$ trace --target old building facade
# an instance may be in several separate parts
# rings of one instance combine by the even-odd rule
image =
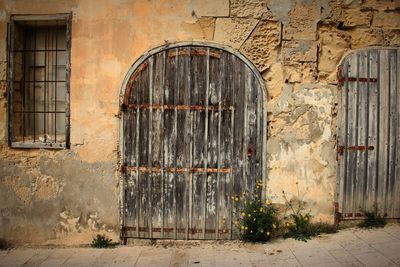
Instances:
[[[299,190],[316,220],[333,222],[334,218],[356,218],[376,204],[391,218],[400,218],[400,155],[396,152],[400,144],[399,91],[400,2],[391,0],[152,0],[66,0],[54,1],[32,0],[0,0],[0,237],[14,243],[53,244],[87,244],[96,233],[104,233],[118,240],[122,229],[131,229],[134,237],[173,238],[227,238],[232,222],[232,195],[254,188],[257,179],[264,181],[264,192],[274,203],[283,204],[282,191],[293,197]],[[208,217],[213,229],[208,232]],[[168,199],[168,188],[172,188]]]

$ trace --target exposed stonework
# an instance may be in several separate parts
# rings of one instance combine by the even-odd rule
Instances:
[[[345,27],[349,27],[362,26],[368,27],[371,25],[372,17],[372,11],[366,11],[362,12],[361,13],[359,9],[347,9],[343,11],[343,24]]]
[[[317,58],[318,43],[314,41],[309,41],[304,40],[300,41],[284,41],[282,46],[283,60],[286,62],[292,61],[297,62],[314,62],[318,59]]]
[[[215,18],[204,17],[199,19],[192,22],[183,22],[183,26],[184,30],[192,33],[193,39],[199,39],[212,40],[213,38],[215,26]]]
[[[348,31],[351,37],[351,48],[354,49],[368,46],[379,45],[383,44],[383,35],[382,30],[378,29],[371,29],[358,28]]]
[[[240,51],[248,57],[257,67],[260,71],[264,71],[266,69],[272,64],[278,60],[278,47],[281,42],[281,30],[280,23],[267,21],[261,21],[257,26],[250,36],[243,45]]]
[[[282,195],[282,189],[290,196],[296,195],[296,183],[297,181],[300,191],[312,212],[319,215],[318,217],[326,220],[331,213],[333,208],[329,203],[334,202],[335,172],[335,155],[331,152],[334,148],[334,142],[331,138],[331,125],[332,121],[331,110],[334,104],[336,87],[332,86],[307,85],[303,84],[296,89],[291,86],[285,86],[284,92],[274,103],[271,109],[268,145],[269,171],[269,193],[275,196],[276,201],[283,202]],[[320,177],[314,180],[310,177]],[[284,160],[285,164],[280,163]]]
[[[222,43],[233,47],[238,49],[252,32],[258,21],[254,19],[224,18],[218,18],[216,21],[214,37],[214,41]]]
[[[260,18],[262,17],[264,13],[268,13],[269,11],[267,7],[267,4],[265,0],[231,0],[230,3],[231,4],[230,9],[231,7],[230,15],[234,17],[247,17]]]
[[[274,99],[281,94],[282,86],[284,84],[285,80],[284,68],[280,62],[273,64],[270,68],[263,73],[263,78],[265,81],[266,86],[267,88],[269,101]]]
[[[344,31],[339,30],[332,25],[323,25],[319,28],[320,44],[319,57],[318,64],[319,78],[328,82],[329,83],[336,83],[336,70],[339,63],[345,52],[350,49],[350,35]]]
[[[289,13],[290,20],[284,24],[283,40],[316,40],[317,23],[321,20],[327,18],[331,17],[332,13],[331,8],[328,1],[322,0],[314,0],[310,1],[294,1],[295,5],[291,9]]]
[[[193,10],[196,14],[199,17],[204,16],[225,17],[229,16],[229,0],[208,1],[200,0],[193,0],[191,2],[193,6]]]
[[[384,45],[389,46],[400,46],[400,30],[383,30]]]
[[[374,14],[372,22],[372,26],[375,27],[383,28],[388,29],[400,29],[400,8],[399,6],[399,10],[394,11],[374,12]]]

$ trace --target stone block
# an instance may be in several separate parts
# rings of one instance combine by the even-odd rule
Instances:
[[[238,49],[248,37],[253,30],[257,23],[257,19],[250,19],[228,18],[217,18],[216,21],[215,26],[214,41],[220,42]]]
[[[225,17],[229,16],[229,0],[220,0],[216,1],[214,0],[206,0],[208,1],[200,0],[192,0],[193,10],[198,17],[205,16],[221,17]]]
[[[375,27],[383,28],[388,29],[400,29],[400,11],[396,10],[398,11],[392,11],[388,12],[384,11],[378,12],[374,12],[374,14],[372,22],[372,26]]]
[[[372,17],[372,11],[362,11],[358,9],[347,9],[343,11],[343,26],[346,27],[366,26],[369,27],[371,23]]]
[[[317,60],[318,42],[314,41],[300,40],[302,41],[284,41],[283,44],[283,50],[282,52],[283,58],[285,62],[292,62],[290,61],[299,62],[314,62]]]
[[[400,30],[383,30],[383,35],[384,41],[386,46],[400,46]]]
[[[377,45],[383,45],[384,41],[383,36],[383,32],[379,29],[370,29],[360,28],[356,28],[351,30],[350,29],[349,33],[351,37],[351,49],[361,48],[363,47]]]
[[[332,11],[328,1],[296,1],[296,5],[289,11],[289,19],[288,23],[285,23],[284,25],[283,40],[316,40],[317,24],[320,20],[331,17]]]
[[[324,26],[321,26],[319,30],[320,42],[319,56],[318,65],[318,71],[321,73],[322,77],[326,77],[333,73],[336,73],[336,68],[344,54],[344,53],[350,49],[350,37],[348,33],[340,30],[333,26],[328,25]]]
[[[5,61],[0,61],[0,81],[6,81],[7,71],[7,62]]]
[[[395,10],[400,8],[400,1],[396,0],[365,0],[360,2],[363,2],[361,3],[362,7],[370,9],[383,11],[384,10]],[[359,0],[357,1],[359,2],[361,1]]]
[[[230,16],[235,17],[247,17],[260,18],[262,17],[264,13],[268,13],[269,10],[268,10],[266,1],[262,0],[231,0],[230,7]]]
[[[286,80],[290,83],[300,83],[302,80],[302,64],[300,63],[291,62],[290,64],[286,65],[285,66],[285,80]]]
[[[215,18],[205,17],[203,17],[193,22],[184,22],[183,21],[182,26],[186,32],[190,33],[190,34],[194,39],[198,39],[213,40],[214,31],[215,25]]]
[[[268,93],[268,100],[272,100],[279,96],[281,92],[285,82],[284,68],[280,62],[278,62],[274,64],[268,69],[262,73],[263,78],[265,82]]]
[[[302,82],[305,83],[315,83],[317,80],[318,76],[317,63],[313,62],[306,62],[302,64]]]
[[[247,56],[256,66],[259,70],[261,72],[268,68],[271,64],[275,63],[278,59],[278,48],[280,44],[281,40],[281,26],[279,22],[261,21],[257,26],[250,36],[245,42],[240,50],[243,54]]]

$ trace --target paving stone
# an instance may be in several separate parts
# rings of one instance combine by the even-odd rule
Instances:
[[[377,252],[372,253],[370,252],[368,253],[355,255],[356,258],[366,266],[369,267],[380,267],[393,266],[397,266],[397,265],[385,257],[381,254]]]
[[[114,249],[105,250],[96,260],[93,266],[99,267],[104,266],[114,266],[123,267],[134,266],[134,265],[137,261],[139,256],[142,249],[143,248],[139,247],[135,246],[136,247],[122,247]]]
[[[55,250],[42,249],[41,250],[37,250],[35,255],[34,255],[26,262],[21,266],[37,266],[44,262],[47,258],[49,258],[52,253]]]
[[[173,251],[172,249],[161,249],[147,248],[143,250],[134,266],[137,267],[143,267],[156,266],[161,267],[165,266],[166,267],[170,266],[171,259]]]
[[[306,266],[323,263],[333,263],[337,262],[336,260],[326,249],[322,248],[311,248],[313,249],[308,248],[304,249],[292,249],[293,253],[298,261],[303,265]]]
[[[106,250],[102,249],[92,249],[86,248],[88,249],[80,249],[75,252],[77,253],[73,253],[62,265],[64,267],[78,267],[91,266],[95,263],[97,258]]]
[[[20,250],[14,249],[7,251],[7,253],[0,258],[0,266],[18,266],[23,264],[26,262],[36,254],[37,254],[37,250],[31,249],[22,249]]]
[[[54,249],[47,259],[37,266],[44,267],[56,267],[60,266],[68,260],[71,255],[78,252],[78,249]]]
[[[364,266],[358,259],[346,251],[345,249],[341,248],[339,249],[329,250],[328,252],[341,264],[345,266]]]
[[[381,229],[376,229],[378,230],[361,230],[354,233],[355,235],[367,243],[370,244],[385,242],[396,241],[396,238],[395,238],[386,232]]]
[[[371,245],[376,249],[387,258],[400,265],[400,241],[393,241],[391,242],[384,242],[373,244]]]

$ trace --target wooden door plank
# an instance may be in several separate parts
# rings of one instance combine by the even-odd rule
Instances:
[[[367,142],[368,118],[368,104],[367,100],[368,94],[368,83],[357,81],[358,101],[358,115],[357,132],[358,130],[357,139],[357,146],[362,147],[368,147]],[[368,150],[357,149],[356,156],[357,156],[356,173],[356,182],[357,180],[355,191],[355,214],[361,214],[364,209],[365,203],[365,199],[364,190],[366,182],[365,180],[366,172],[366,158]],[[368,64],[367,51],[362,50],[359,54],[358,59],[358,77],[364,78],[368,76]]]
[[[368,118],[368,142],[367,140],[368,145],[375,148],[367,151],[367,164],[366,171],[367,175],[366,188],[364,195],[367,200],[364,209],[370,211],[374,209],[376,192],[376,185],[377,179],[376,175],[377,153],[377,136],[378,128],[377,119],[378,105],[377,101],[378,97],[378,88],[377,83],[373,83],[369,82],[367,85],[368,93],[368,111],[369,109]],[[368,60],[369,67],[368,78],[378,78],[378,54],[377,50],[368,50],[369,59]]]
[[[388,84],[389,88],[388,107],[389,118],[388,141],[388,164],[387,169],[388,177],[386,193],[386,199],[385,212],[389,218],[394,218],[394,205],[400,205],[400,203],[395,204],[394,199],[395,201],[395,166],[396,148],[397,121],[398,113],[396,95],[397,55],[396,50],[391,49],[389,52],[388,66],[389,72],[389,77]]]
[[[377,200],[378,209],[381,213],[385,211],[386,196],[387,192],[388,172],[388,150],[389,146],[388,142],[389,126],[389,110],[388,105],[389,101],[389,55],[387,50],[380,50],[379,73],[379,100],[378,99],[379,107],[379,121],[378,132],[379,154],[377,165],[378,169],[378,173],[377,178],[378,182],[377,193]]]

